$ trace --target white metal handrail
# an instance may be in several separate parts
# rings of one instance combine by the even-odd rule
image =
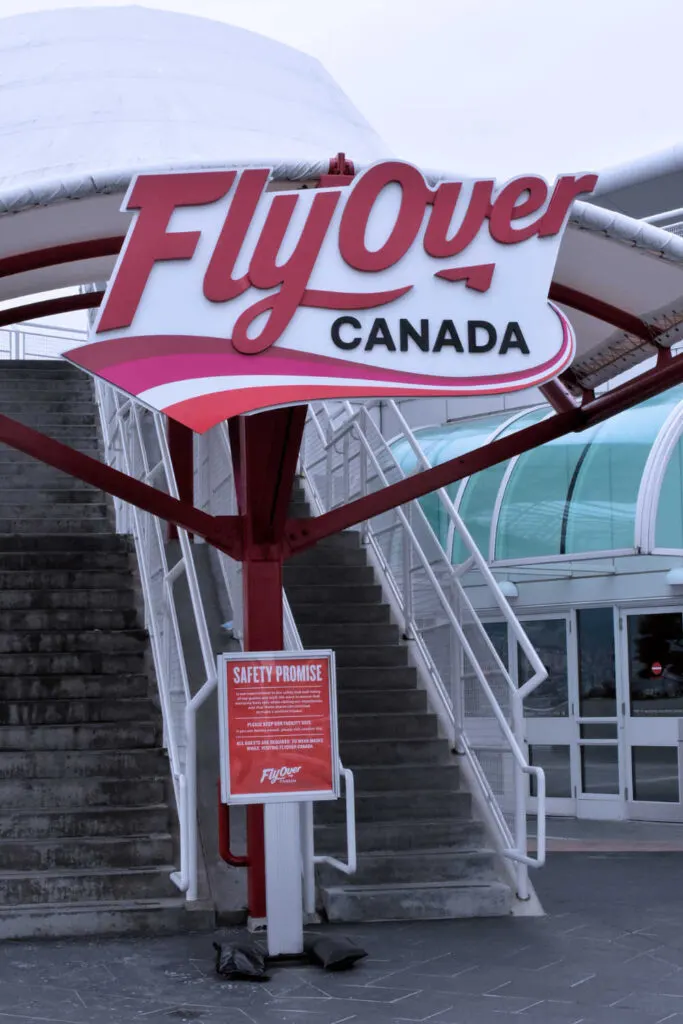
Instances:
[[[0,359],[23,360],[52,360],[58,358],[65,352],[87,342],[87,331],[35,322],[28,324],[20,323],[9,329],[0,329]]]
[[[469,556],[461,566],[452,566],[419,501],[395,510],[388,526],[385,517],[362,526],[364,538],[383,574],[395,607],[400,612],[405,629],[428,672],[434,697],[441,705],[442,716],[454,745],[468,764],[470,780],[502,854],[517,865],[512,872],[520,898],[528,897],[527,866],[541,867],[545,860],[545,777],[541,768],[530,764],[525,754],[523,700],[548,677],[545,669],[445,489],[436,493],[441,507],[464,543]],[[384,487],[397,477],[406,477],[366,406],[354,407],[349,402],[311,407],[299,466],[307,491],[319,513],[369,492],[371,479]],[[428,583],[433,601],[456,641],[465,663],[469,666],[498,730],[498,742],[492,745],[469,734],[467,719],[461,710],[462,694],[455,685],[450,693],[436,664],[414,610],[411,579],[417,567]],[[463,581],[476,568],[520,650],[524,653],[533,674],[517,687],[476,612]],[[514,805],[511,829],[479,755],[503,747],[514,764]],[[461,621],[464,617],[506,688],[507,716]],[[527,780],[535,779],[538,822],[536,856],[529,856],[527,830]],[[397,420],[422,469],[431,466],[396,403],[389,402],[390,410]],[[387,539],[399,524],[403,556],[399,580],[386,554]],[[417,534],[430,539],[431,559]],[[337,474],[342,478],[339,496],[333,499]],[[442,580],[447,583],[452,596],[446,593]]]
[[[169,566],[166,539],[166,524],[153,515],[115,499],[117,532],[133,534],[144,600],[146,626],[149,633],[163,718],[164,744],[168,754],[179,824],[180,848],[180,871],[170,874],[174,883],[191,902],[198,898],[197,748],[196,713],[217,686],[216,668],[190,541],[186,530],[178,529],[180,559]],[[164,417],[147,409],[115,388],[97,380],[96,391],[107,464],[173,495],[179,496],[166,436]],[[205,679],[195,695],[191,692],[174,592],[174,582],[184,575],[188,586],[192,610],[192,621],[202,656]]]

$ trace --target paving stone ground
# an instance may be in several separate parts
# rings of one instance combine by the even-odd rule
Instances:
[[[188,1022],[215,1024],[531,1024],[683,1024],[683,851],[626,853],[553,853],[536,881],[547,917],[344,927],[336,930],[365,947],[370,956],[350,972],[332,975],[312,967],[276,968],[267,984],[225,982],[214,973],[212,940],[228,938],[227,932],[166,938],[6,944],[0,948],[0,1024],[110,1024]]]

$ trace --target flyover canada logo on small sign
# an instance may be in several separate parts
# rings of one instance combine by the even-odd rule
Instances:
[[[325,398],[452,396],[511,391],[541,384],[560,374],[575,354],[572,327],[562,312],[548,300],[548,291],[572,201],[595,187],[596,175],[563,176],[551,188],[537,176],[521,176],[499,187],[491,180],[444,181],[432,188],[417,167],[388,160],[367,169],[346,186],[269,192],[270,168],[140,175],[132,182],[121,209],[134,215],[87,346],[66,354],[68,359],[200,432],[235,414]]]

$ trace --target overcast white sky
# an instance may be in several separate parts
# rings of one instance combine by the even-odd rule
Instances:
[[[503,176],[530,170],[550,177],[559,172],[599,169],[682,142],[679,42],[683,33],[683,0],[338,0],[297,3],[290,0],[143,0],[145,6],[205,15],[271,36],[318,57],[397,154],[425,167]],[[70,3],[42,0],[0,0],[0,13],[11,14],[56,7],[124,5],[125,0],[85,0]]]

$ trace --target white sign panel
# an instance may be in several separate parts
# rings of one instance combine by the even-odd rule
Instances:
[[[267,191],[271,172],[268,168],[137,176],[122,206],[135,215],[87,346],[68,354],[73,361],[200,432],[238,413],[318,399],[466,395],[512,391],[547,382],[569,365],[575,350],[569,321],[547,297],[570,205],[577,196],[595,188],[596,175],[564,176],[550,187],[538,176],[519,177],[499,187],[491,180],[447,181],[431,188],[417,167],[389,160],[364,171],[349,185],[292,191]]]

